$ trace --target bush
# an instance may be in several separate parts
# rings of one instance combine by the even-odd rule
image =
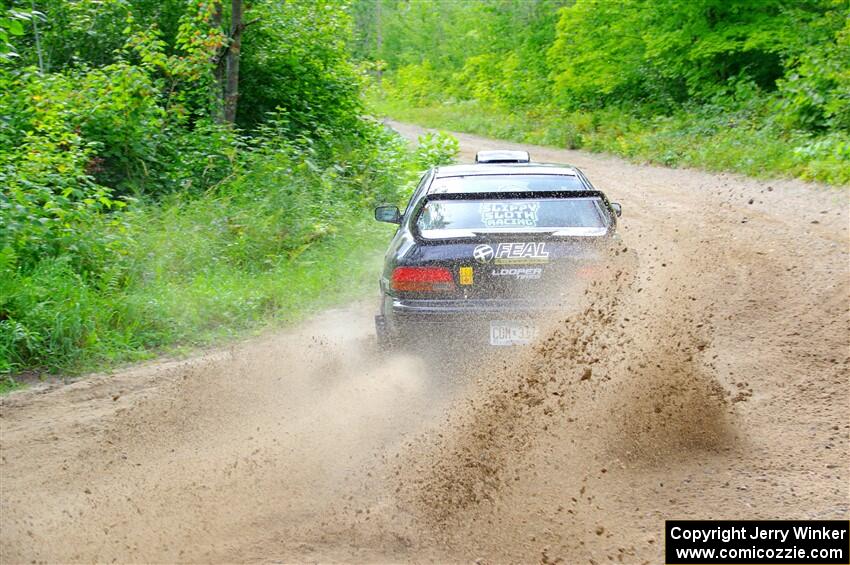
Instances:
[[[430,138],[418,155],[409,150],[405,141],[377,121],[361,117],[360,76],[349,59],[344,40],[350,29],[347,13],[335,2],[251,4],[254,14],[244,40],[238,126],[217,123],[219,103],[216,63],[225,39],[215,3],[153,2],[149,0],[49,2],[41,48],[56,58],[44,63],[27,28],[0,15],[0,203],[0,374],[35,368],[78,371],[96,362],[137,359],[162,346],[199,343],[283,319],[295,319],[305,308],[347,296],[371,282],[375,248],[385,241],[387,226],[362,223],[374,203],[399,200],[421,167],[447,162],[458,146],[442,135]],[[17,57],[34,65],[14,68],[7,62]],[[8,44],[10,29],[20,44]],[[110,18],[96,17],[104,9]]]
[[[427,133],[419,136],[415,153],[416,164],[422,169],[426,169],[430,167],[450,164],[455,162],[460,150],[458,139],[444,132],[438,132],[436,133]]]
[[[777,105],[783,113],[785,124],[790,128],[812,129],[819,130],[827,128],[841,130],[850,134],[850,18],[847,18],[844,28],[837,33],[833,42],[825,42],[801,54],[794,62],[790,73],[779,82],[780,97]]]

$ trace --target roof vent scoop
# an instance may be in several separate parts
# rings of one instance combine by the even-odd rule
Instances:
[[[480,151],[476,154],[475,163],[530,163],[530,157],[528,151],[512,150],[488,150],[486,151]]]

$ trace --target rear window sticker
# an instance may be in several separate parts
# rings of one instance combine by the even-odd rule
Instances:
[[[481,220],[484,226],[493,228],[500,227],[536,227],[538,223],[538,211],[540,207],[540,202],[481,202],[480,209]]]

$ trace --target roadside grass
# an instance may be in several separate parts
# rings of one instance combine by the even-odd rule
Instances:
[[[231,175],[201,193],[175,193],[155,199],[133,199],[124,209],[87,215],[84,221],[63,225],[61,245],[38,230],[22,229],[37,224],[31,217],[21,222],[16,247],[0,245],[0,391],[8,391],[49,374],[75,375],[170,353],[175,354],[294,323],[319,310],[376,293],[383,252],[394,227],[374,221],[371,209],[375,203],[401,201],[424,168],[453,161],[458,151],[456,139],[437,135],[424,135],[413,150],[396,134],[371,120],[367,137],[353,145],[302,147],[268,133],[234,165]]]
[[[10,392],[24,387],[23,383],[18,382],[9,376],[0,377],[0,396],[1,396]]]
[[[423,126],[476,134],[517,142],[610,153],[635,161],[674,167],[685,166],[714,171],[732,171],[759,178],[792,177],[842,186],[850,185],[850,140],[838,132],[817,137],[801,133],[788,133],[771,124],[770,107],[766,104],[733,112],[717,107],[698,107],[682,110],[670,116],[639,117],[620,109],[569,112],[543,107],[508,110],[476,101],[435,102],[418,106],[376,94],[374,89],[369,100],[374,113]]]
[[[383,250],[391,235],[392,227],[374,222],[364,209],[338,219],[340,228],[275,262],[252,268],[214,260],[210,253],[222,243],[195,236],[204,227],[190,222],[177,231],[152,221],[146,237],[141,239],[137,280],[114,290],[83,280],[61,261],[47,261],[25,276],[12,276],[0,282],[0,295],[5,287],[15,304],[6,306],[18,313],[17,328],[44,328],[43,335],[13,335],[14,343],[0,343],[0,360],[7,360],[6,375],[0,375],[0,395],[23,386],[13,377],[17,368],[74,375],[169,353],[176,353],[292,324],[321,309],[363,297],[376,288]]]

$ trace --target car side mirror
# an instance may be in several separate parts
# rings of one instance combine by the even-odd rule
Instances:
[[[619,217],[622,215],[622,207],[620,203],[613,202],[612,201],[611,206],[616,216]]]
[[[385,205],[375,207],[374,215],[376,220],[378,221],[390,223],[399,224],[401,218],[399,209],[397,206]]]

